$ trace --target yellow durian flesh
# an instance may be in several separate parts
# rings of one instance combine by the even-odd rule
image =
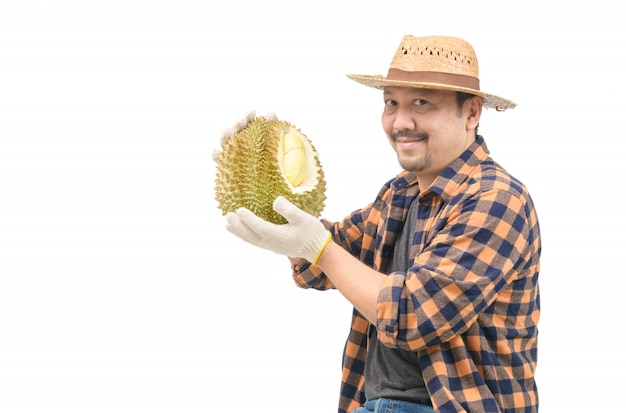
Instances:
[[[284,122],[276,126],[279,128],[280,143],[278,147],[277,159],[285,180],[287,184],[293,193],[299,193],[313,190],[318,184],[318,177],[321,176],[321,167],[316,150],[312,145],[309,139],[299,130],[291,125]]]
[[[282,137],[282,145],[283,152],[281,166],[287,180],[293,187],[297,187],[303,182],[307,172],[307,165],[305,157],[305,148],[301,137],[294,133],[290,132],[286,132]]]
[[[326,183],[318,155],[312,143],[300,130],[286,121],[276,120],[268,120],[262,117],[258,117],[248,123],[245,128],[224,142],[217,158],[217,173],[215,194],[218,206],[224,214],[235,211],[241,207],[247,208],[263,219],[275,223],[285,223],[285,219],[273,210],[273,202],[277,196],[282,195],[305,211],[315,216],[319,216],[324,208]]]

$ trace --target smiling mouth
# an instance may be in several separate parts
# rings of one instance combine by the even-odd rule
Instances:
[[[407,143],[416,142],[420,141],[425,140],[425,137],[399,137],[395,139],[396,142],[401,143]]]
[[[390,136],[394,139],[393,140],[399,143],[404,143],[415,142],[419,141],[426,140],[428,136],[424,133],[420,133],[410,134],[406,133],[402,134],[398,133],[395,133]]]

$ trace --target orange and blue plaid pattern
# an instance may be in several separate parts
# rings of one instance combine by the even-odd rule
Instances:
[[[385,184],[372,204],[351,214],[341,222],[329,225],[335,241],[368,266],[384,272],[412,200],[419,202],[417,224],[413,236],[410,267],[406,273],[393,273],[388,276],[379,295],[377,329],[379,338],[385,345],[417,352],[422,373],[436,412],[537,412],[538,396],[534,375],[537,359],[537,326],[540,312],[538,279],[541,248],[539,225],[534,205],[525,186],[492,160],[483,138],[479,136],[474,144],[436,179],[428,190],[419,193],[415,175],[405,171]],[[344,352],[343,373],[338,413],[349,412],[364,403],[364,366],[368,342],[369,323],[354,309],[351,329]],[[301,288],[330,289],[333,285],[317,267],[303,263],[294,268],[294,279]]]

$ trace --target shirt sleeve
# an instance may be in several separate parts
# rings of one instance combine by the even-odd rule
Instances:
[[[332,224],[326,220],[321,220],[333,235],[333,241],[340,245],[352,255],[371,265],[374,257],[375,241],[375,236],[365,233],[366,225],[366,221],[374,214],[380,215],[379,211],[373,209],[373,203],[364,208],[356,211],[349,215],[342,221]],[[304,259],[292,267],[295,284],[302,288],[311,288],[321,290],[334,289],[335,287],[325,274],[317,267],[312,265]]]

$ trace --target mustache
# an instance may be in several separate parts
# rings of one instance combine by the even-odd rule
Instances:
[[[409,138],[426,139],[428,138],[428,134],[423,132],[415,132],[401,131],[399,132],[395,132],[390,135],[393,140],[397,140],[397,139],[402,137]]]

